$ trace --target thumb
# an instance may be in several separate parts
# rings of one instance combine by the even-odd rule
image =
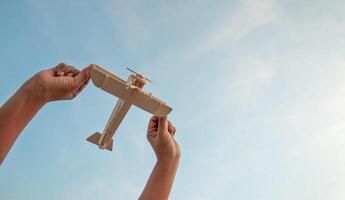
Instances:
[[[84,83],[89,79],[90,79],[91,69],[93,67],[89,66],[85,68],[76,76],[75,75],[74,82],[75,80],[75,85],[78,87],[82,85]]]
[[[167,116],[163,116],[165,117],[159,117],[158,126],[158,134],[162,134],[166,132],[167,132],[168,128],[168,125]]]

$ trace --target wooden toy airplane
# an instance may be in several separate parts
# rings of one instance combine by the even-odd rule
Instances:
[[[99,146],[100,149],[106,149],[112,152],[113,145],[113,141],[112,137],[131,106],[134,105],[148,112],[158,116],[165,116],[169,114],[172,110],[167,104],[151,95],[151,93],[147,93],[142,90],[147,81],[152,82],[150,80],[128,68],[127,69],[133,73],[128,77],[127,82],[117,76],[112,74],[104,69],[96,65],[92,68],[91,73],[91,79],[95,86],[100,88],[105,91],[119,98],[118,99],[108,122],[102,134],[97,132],[87,138],[88,141]]]

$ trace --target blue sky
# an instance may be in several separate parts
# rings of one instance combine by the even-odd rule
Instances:
[[[345,1],[256,0],[228,1],[47,1],[40,0],[22,1],[1,0],[0,5],[0,48],[2,77],[0,81],[0,104],[4,103],[25,80],[40,70],[65,62],[81,68],[91,63],[96,63],[125,79],[129,75],[124,67],[129,66],[151,78],[155,84],[144,86],[146,90],[170,104],[174,109],[169,117],[177,128],[176,138],[180,144],[183,152],[171,199],[238,199],[245,200],[260,199],[269,200],[284,199],[332,200],[345,199],[345,80]],[[142,190],[155,162],[154,154],[145,138],[147,122],[150,115],[137,108],[132,108],[117,131],[113,152],[103,152],[84,140],[95,131],[102,131],[117,99],[90,85],[74,101],[62,101],[50,103],[44,107],[23,132],[0,169],[0,199],[16,200],[27,199],[136,199]]]

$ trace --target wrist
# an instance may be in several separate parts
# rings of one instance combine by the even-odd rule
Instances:
[[[158,160],[156,163],[155,167],[156,167],[167,172],[176,171],[177,167],[178,169],[179,164],[179,160]]]
[[[158,159],[157,160],[157,164],[168,165],[172,165],[179,164],[180,158],[180,156],[176,156],[178,157],[171,157],[167,158],[169,157]]]
[[[40,105],[43,105],[50,101],[46,94],[46,90],[43,84],[38,78],[34,76],[34,77],[31,78],[26,82],[24,84],[21,88],[22,93],[33,103]]]

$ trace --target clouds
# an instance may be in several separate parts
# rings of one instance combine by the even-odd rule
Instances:
[[[222,23],[217,27],[208,35],[203,43],[197,48],[196,53],[201,52],[227,46],[242,39],[249,34],[259,27],[275,21],[279,20],[279,7],[275,6],[275,1],[271,0],[259,1],[254,1],[247,0],[243,1],[239,1],[235,8],[233,13],[230,13],[222,19],[221,18]]]
[[[286,151],[290,166],[302,179],[298,178],[300,182],[300,187],[305,187],[305,191],[300,193],[305,199],[314,198],[319,199],[328,198],[335,199],[342,198],[344,194],[339,188],[344,186],[344,174],[343,167],[345,163],[342,155],[345,153],[344,142],[344,121],[345,107],[343,103],[344,97],[344,81],[338,78],[342,74],[344,74],[343,61],[339,59],[336,65],[330,63],[326,69],[325,67],[316,60],[313,67],[308,70],[299,68],[298,72],[303,78],[293,74],[285,74],[289,77],[290,85],[287,92],[289,96],[281,105],[272,116],[276,123],[274,129],[280,132],[287,142],[287,146]],[[297,187],[289,186],[291,198],[295,197],[294,194],[298,193]]]
[[[343,120],[345,111],[344,98],[344,83],[342,78],[345,72],[341,38],[335,37],[336,33],[343,32],[335,26],[331,29],[321,29],[315,32],[315,27],[323,27],[327,24],[344,24],[330,16],[326,21],[323,17],[316,19],[313,23],[304,25],[292,20],[289,12],[281,13],[280,23],[274,32],[270,30],[256,38],[255,43],[260,45],[253,50],[244,43],[238,45],[242,55],[234,62],[230,62],[225,58],[212,64],[221,64],[224,70],[216,76],[212,71],[215,67],[209,69],[208,77],[221,79],[209,97],[215,95],[225,103],[218,107],[218,112],[207,111],[212,114],[207,118],[204,114],[200,123],[206,123],[208,128],[201,133],[209,133],[213,137],[207,137],[209,143],[200,147],[207,149],[202,155],[210,155],[206,161],[202,156],[196,161],[201,167],[200,172],[209,182],[217,182],[222,188],[211,188],[198,184],[199,191],[204,191],[201,196],[205,199],[220,198],[227,196],[244,199],[260,198],[265,199],[322,199],[326,198],[337,199],[342,198],[343,194],[341,189],[344,185],[343,178],[344,155]],[[252,40],[248,35],[241,40]],[[209,110],[214,110],[215,100]],[[217,169],[211,172],[207,169]],[[230,50],[231,45],[225,46]]]

